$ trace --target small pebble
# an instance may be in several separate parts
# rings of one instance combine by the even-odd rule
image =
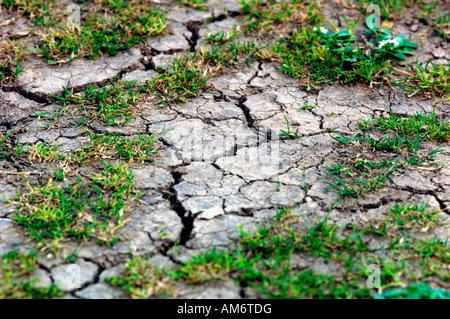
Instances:
[[[444,58],[446,54],[446,53],[442,48],[438,48],[431,52],[431,54],[437,59]]]

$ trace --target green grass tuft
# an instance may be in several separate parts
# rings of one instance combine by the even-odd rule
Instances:
[[[118,82],[114,82],[104,87],[101,87],[89,85],[82,93],[74,94],[65,88],[63,94],[59,96],[51,95],[63,105],[49,118],[50,122],[69,112],[81,115],[77,120],[78,128],[85,125],[96,119],[101,120],[111,125],[123,125],[123,123],[132,119],[134,114],[133,108],[135,104],[142,95],[134,82]]]
[[[37,252],[32,252],[27,255],[20,254],[17,250],[14,250],[0,257],[0,299],[37,299],[50,298],[63,295],[63,292],[58,290],[54,284],[47,287],[37,287],[36,284],[38,278],[31,279],[30,277],[38,267],[36,258],[37,256]]]
[[[181,103],[185,102],[185,99],[195,96],[201,87],[205,85],[209,79],[210,75],[200,68],[201,67],[196,66],[187,59],[179,60],[177,59],[170,68],[149,82],[143,84],[142,89],[146,92],[153,94],[158,99],[157,103],[163,105],[174,103]]]
[[[19,193],[16,199],[11,201],[18,207],[17,212],[18,216],[14,219],[18,224],[23,226],[25,231],[32,239],[42,243],[50,241],[56,242],[70,238],[82,239],[92,237],[103,243],[111,244],[119,239],[114,236],[114,232],[130,220],[124,220],[127,208],[126,203],[140,197],[140,193],[134,194],[132,190],[134,185],[134,174],[128,170],[127,165],[123,165],[119,162],[116,166],[104,163],[104,169],[102,173],[91,176],[91,183],[86,183],[80,178],[70,185],[65,187],[55,184],[52,180],[39,186],[30,185],[31,191],[24,193]]]
[[[418,62],[416,64],[416,71],[414,76],[404,79],[395,81],[394,83],[412,96],[416,94],[420,94],[428,96],[436,96],[450,98],[450,64],[446,65],[442,64],[436,64],[429,62],[423,65]]]
[[[301,214],[295,214],[289,207],[281,210],[254,233],[249,233],[241,229],[241,246],[233,251],[219,251],[215,248],[208,252],[194,256],[182,265],[163,269],[155,268],[147,258],[138,257],[129,262],[124,276],[107,279],[110,283],[123,288],[136,298],[148,298],[154,296],[176,296],[178,292],[175,288],[177,280],[196,285],[211,281],[228,280],[232,278],[243,287],[250,287],[263,298],[364,298],[379,297],[375,291],[366,286],[367,279],[371,274],[367,265],[375,264],[380,266],[380,288],[385,289],[396,286],[404,287],[409,283],[417,283],[427,278],[440,278],[445,281],[448,276],[444,270],[450,258],[447,243],[437,240],[421,240],[406,236],[403,229],[388,229],[390,236],[382,235],[388,242],[384,248],[370,248],[367,244],[372,236],[380,236],[354,224],[349,224],[344,227],[328,224],[328,216],[316,222],[310,222]],[[311,257],[322,260],[326,264],[332,264],[344,270],[341,274],[320,274],[312,270],[313,265],[307,263],[299,269],[293,261],[295,257],[308,261]],[[392,215],[391,222],[398,218]],[[421,268],[421,272],[416,272],[417,268]],[[427,219],[422,214],[419,218]]]
[[[155,155],[159,153],[158,149],[154,144],[158,138],[156,137],[155,133],[149,134],[141,133],[137,136],[133,138],[127,138],[119,134],[118,135],[102,134],[92,134],[89,130],[87,133],[91,140],[91,145],[77,149],[74,159],[77,162],[86,162],[93,159],[104,158],[116,158],[127,159],[131,161],[135,160],[143,162],[151,162],[157,159]]]

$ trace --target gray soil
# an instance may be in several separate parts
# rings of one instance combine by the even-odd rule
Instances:
[[[155,265],[162,267],[179,264],[191,256],[213,249],[235,249],[239,244],[239,226],[252,231],[280,208],[297,203],[300,210],[312,218],[324,216],[340,195],[333,190],[326,192],[328,176],[325,167],[344,159],[353,160],[359,157],[376,159],[378,155],[359,145],[345,146],[329,137],[331,132],[353,134],[358,131],[358,121],[376,116],[387,116],[391,109],[397,114],[434,111],[447,119],[450,114],[449,102],[408,95],[397,87],[359,84],[330,84],[309,92],[298,80],[277,71],[281,64],[275,62],[253,61],[249,67],[244,64],[213,76],[208,83],[208,89],[186,103],[161,107],[145,97],[138,103],[134,118],[121,126],[110,126],[94,121],[84,128],[75,131],[73,119],[64,117],[48,129],[42,127],[47,123],[37,118],[36,113],[54,110],[58,105],[50,95],[62,93],[62,85],[79,92],[89,84],[104,85],[116,77],[128,80],[152,79],[155,67],[167,66],[173,59],[202,45],[203,38],[211,33],[228,28],[238,21],[240,2],[227,0],[204,11],[175,7],[169,14],[170,29],[162,35],[150,38],[128,51],[95,59],[79,59],[67,66],[53,66],[31,55],[25,63],[25,71],[19,75],[15,84],[0,89],[0,129],[4,133],[10,131],[15,143],[32,145],[41,141],[63,146],[58,150],[68,154],[89,142],[85,129],[98,133],[122,133],[127,136],[134,136],[143,131],[160,132],[164,129],[172,129],[157,142],[161,150],[160,158],[154,163],[130,163],[135,175],[136,187],[147,191],[141,203],[133,202],[129,212],[130,221],[118,232],[126,238],[110,247],[100,245],[95,241],[61,241],[58,255],[48,253],[39,258],[39,275],[42,285],[61,281],[60,288],[68,292],[66,298],[128,298],[122,290],[103,283],[103,278],[122,273],[130,256],[149,254]],[[394,173],[383,189],[349,200],[333,209],[329,218],[330,222],[342,226],[350,222],[361,224],[370,219],[384,220],[393,205],[411,201],[416,203],[427,202],[431,209],[443,210],[442,215],[447,215],[450,202],[450,169],[443,165],[427,167],[409,166]],[[15,198],[18,188],[26,189],[27,179],[34,184],[46,182],[58,167],[56,163],[31,163],[13,158],[0,161],[0,193],[7,198]],[[409,63],[417,59],[422,62],[450,59],[450,46],[437,36],[422,36],[432,31],[412,14],[395,23],[394,32],[406,34],[419,43],[419,49]],[[26,253],[35,243],[29,241],[23,229],[9,218],[16,217],[16,207],[0,201],[0,256],[16,248]],[[231,281],[193,286],[180,284],[181,298],[241,298],[252,294]],[[102,168],[99,160],[72,166],[71,176],[88,176]],[[74,253],[79,257],[75,264],[81,268],[81,286],[62,280],[70,274],[73,265],[64,258]],[[297,130],[301,138],[292,140],[278,138],[281,129],[286,129],[284,116],[288,117],[292,131]],[[29,26],[29,21],[20,20],[1,33],[10,35]],[[434,160],[447,164],[450,154],[450,147],[445,144]],[[443,225],[427,235],[449,238],[450,230]],[[314,268],[322,273],[333,274],[333,268],[321,263]],[[336,15],[342,17],[348,10],[337,7]],[[298,111],[307,102],[313,109]],[[426,147],[433,151],[438,144],[429,143]],[[360,14],[353,9],[350,17]]]

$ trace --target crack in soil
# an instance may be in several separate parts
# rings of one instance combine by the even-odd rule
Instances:
[[[190,38],[185,36],[186,39],[190,45],[190,52],[195,52],[196,50],[197,43],[200,37],[199,34],[199,24],[195,22],[187,22],[185,26],[192,34],[192,35]]]
[[[243,112],[246,119],[247,126],[250,128],[254,128],[254,120],[251,116],[250,111],[248,107],[246,107],[244,103],[247,101],[247,97],[245,95],[237,101],[239,102],[235,105],[240,108]]]
[[[176,171],[171,173],[174,181],[167,192],[163,193],[163,198],[168,200],[170,202],[172,210],[174,210],[178,215],[183,225],[182,232],[181,230],[179,241],[179,245],[185,246],[186,242],[191,239],[191,235],[193,228],[193,222],[195,218],[193,215],[189,214],[177,197],[177,193],[174,187],[181,182],[182,178],[182,174]]]

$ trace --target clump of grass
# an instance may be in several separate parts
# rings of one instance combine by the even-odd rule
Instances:
[[[185,99],[195,96],[201,87],[205,85],[209,79],[210,75],[204,70],[194,64],[188,59],[178,59],[172,64],[172,68],[170,68],[149,82],[145,82],[142,87],[143,90],[154,95],[158,99],[157,103],[163,105],[174,103],[181,103],[185,102]]]
[[[182,5],[185,5],[195,9],[201,10],[205,10],[209,5],[207,0],[180,0],[180,4]]]
[[[433,277],[444,281],[450,279],[446,266],[450,259],[448,242],[440,240],[436,238],[431,240],[417,240],[412,236],[407,236],[403,235],[393,237],[388,247],[389,255],[382,256],[372,253],[364,257],[362,264],[361,270],[367,269],[366,265],[371,264],[379,265],[381,270],[380,277],[383,289],[394,287],[406,287],[408,283],[417,282],[428,277]]]
[[[131,260],[126,266],[127,271],[123,277],[119,277],[107,278],[106,281],[111,284],[120,287],[126,290],[132,298],[141,299],[147,299],[153,296],[165,297],[172,296],[176,297],[178,291],[173,285],[173,280],[167,276],[167,274],[162,270],[154,266],[150,261],[148,257],[141,257]]]
[[[28,159],[31,163],[36,162],[50,162],[63,160],[66,158],[61,154],[56,151],[61,145],[57,146],[55,145],[51,145],[46,142],[42,143],[38,143],[31,147],[28,147],[29,154]]]
[[[36,299],[51,298],[57,296],[61,296],[63,293],[57,289],[54,283],[47,287],[36,287],[35,285],[38,278],[31,280],[28,278],[38,267],[36,259],[38,252],[32,252],[27,255],[20,254],[16,249],[2,256],[0,260],[0,299]]]
[[[205,38],[205,41],[214,44],[222,44],[231,41],[242,33],[241,29],[243,29],[239,26],[235,25],[228,31],[223,31],[223,30],[213,34],[211,34]]]
[[[398,229],[404,229],[417,228],[424,232],[438,224],[443,220],[438,215],[440,211],[433,211],[429,212],[427,203],[423,202],[420,206],[414,203],[410,203],[409,205],[405,203],[401,205],[396,204],[390,211]]]
[[[60,96],[52,96],[64,105],[48,119],[53,120],[70,111],[76,114],[81,114],[81,116],[77,121],[79,127],[83,126],[96,119],[101,120],[112,125],[121,125],[125,122],[133,119],[133,107],[138,100],[142,95],[134,82],[114,82],[104,87],[101,87],[89,85],[81,94],[74,94],[64,87],[64,93]],[[70,106],[75,105],[75,110]]]
[[[55,0],[29,0],[25,1],[21,0],[3,0],[0,4],[2,8],[12,11],[13,10],[20,14],[24,14],[28,15],[33,23],[38,26],[52,26],[57,24],[61,20],[58,18],[58,14]]]
[[[312,106],[308,105],[309,101],[309,100],[308,98],[304,106],[300,107],[298,111],[305,110],[310,110],[315,108],[315,106]]]
[[[430,114],[423,114],[422,111],[414,113],[411,118],[406,117],[406,113],[401,116],[396,115],[393,111],[388,117],[374,117],[370,120],[364,120],[359,123],[359,128],[363,131],[373,130],[376,129],[384,131],[400,133],[405,136],[417,136],[424,141],[432,140],[445,141],[450,137],[450,122],[445,122],[445,118],[439,118],[433,110]]]
[[[55,181],[64,181],[66,179],[67,175],[67,171],[63,168],[62,167],[55,170],[54,175]]]
[[[44,57],[51,63],[66,63],[80,57],[93,57],[106,53],[115,56],[119,51],[126,50],[141,42],[144,38],[161,33],[166,27],[166,14],[161,8],[149,5],[143,0],[135,0],[127,2],[117,1],[98,1],[87,5],[90,13],[82,19],[80,27],[67,24],[60,24],[57,28],[53,28],[44,33],[36,50],[37,54]]]
[[[0,158],[11,158],[14,152],[18,156],[24,154],[28,154],[28,160],[30,163],[51,162],[59,162],[65,165],[70,164],[87,162],[96,159],[122,159],[130,161],[151,162],[155,161],[159,152],[159,148],[153,144],[159,139],[154,132],[149,134],[145,133],[140,133],[134,137],[126,137],[121,134],[96,134],[89,131],[85,131],[91,140],[91,145],[86,146],[76,149],[74,153],[63,154],[57,150],[63,145],[52,145],[46,142],[36,144],[32,146],[26,145],[19,146],[18,140],[15,151],[10,144],[9,135],[5,136],[0,135]],[[57,171],[56,180],[63,180],[65,175],[64,171]],[[171,130],[163,130],[163,134]]]
[[[42,36],[40,40],[42,44],[40,48],[36,48],[35,52],[46,59],[48,63],[54,64],[61,63],[68,63],[78,58],[92,55],[84,53],[80,52],[87,49],[87,42],[85,44],[86,38],[80,29],[72,27],[65,27],[57,30],[52,29]]]
[[[389,218],[380,222],[378,221],[372,221],[368,227],[363,229],[367,232],[381,236],[387,236],[389,235],[399,237],[397,236],[402,235],[397,232],[403,232],[407,230],[411,230],[418,231],[425,234],[429,230],[441,224],[446,219],[439,216],[440,211],[436,210],[430,211],[427,203],[423,201],[420,205],[412,202],[405,202],[400,205],[396,203],[390,210]]]
[[[352,55],[356,55],[352,48],[343,52],[337,53],[328,49],[331,44],[331,40],[328,46],[324,46],[320,43],[321,35],[317,32],[306,28],[294,31],[292,37],[288,37],[280,40],[274,49],[284,62],[284,64],[280,70],[297,78],[306,78],[309,83],[309,78],[316,83],[321,83],[337,81],[346,74],[344,67],[345,60],[347,59],[345,55],[350,50]],[[351,33],[345,33],[347,37],[351,37]],[[380,68],[384,68],[384,65],[380,65]],[[333,37],[329,38],[334,42]],[[350,62],[345,63],[349,66]],[[338,42],[336,41],[336,47]]]
[[[215,248],[210,252],[206,252],[205,254],[195,256],[186,264],[172,273],[171,277],[176,280],[182,279],[194,284],[202,283],[208,281],[226,279],[230,273],[244,269],[249,266],[251,267],[252,262],[249,257],[242,250],[238,250],[232,254],[222,251],[218,252]]]
[[[431,61],[423,65],[418,62],[416,64],[416,71],[414,76],[393,82],[407,92],[411,95],[420,94],[428,96],[450,97],[450,64],[446,65],[442,64],[435,64]]]
[[[293,272],[289,265],[289,255],[284,257],[278,256],[263,257],[259,254],[254,255],[251,253],[245,254],[240,250],[233,252],[219,252],[213,251],[193,257],[188,263],[169,275],[175,280],[183,280],[193,284],[226,279],[233,275],[238,283],[250,285],[266,298],[289,299],[297,298],[301,299],[310,298],[346,298],[371,295],[367,289],[359,288],[356,281],[339,280],[331,276],[317,274],[309,269],[301,272]]]
[[[399,159],[392,160],[384,159],[378,161],[362,159],[358,159],[352,163],[338,163],[327,167],[328,173],[334,175],[332,181],[323,180],[329,187],[326,191],[334,190],[338,192],[340,196],[339,200],[332,206],[338,205],[342,200],[351,197],[359,197],[371,192],[384,188],[391,175],[400,168],[404,168],[408,165],[414,165],[421,166],[430,158],[438,153],[437,151],[431,152],[425,155],[419,153],[418,148],[421,144],[416,144],[414,148],[414,154],[409,158],[403,161]],[[384,149],[393,150],[398,146],[395,144],[386,144],[382,143],[382,146],[377,149]],[[380,144],[376,143],[375,147]]]
[[[133,138],[127,138],[121,135],[93,134],[90,131],[86,131],[91,140],[92,144],[88,146],[77,149],[75,157],[77,162],[84,162],[98,158],[120,158],[132,160],[151,162],[155,160],[155,154],[158,154],[158,151],[154,144],[158,138],[156,137],[155,133],[147,134],[141,133],[137,136]]]
[[[444,11],[442,15],[437,17],[433,22],[432,29],[444,38],[444,39],[449,40],[450,40],[450,11],[446,10],[448,11]]]
[[[14,154],[18,156],[20,156],[23,154],[29,154],[31,153],[31,149],[28,144],[28,142],[25,146],[25,144],[19,146],[19,139],[16,139],[16,146],[14,147],[13,137],[11,136],[11,132],[9,132],[5,135],[4,136],[1,132],[0,135],[0,159],[7,159],[11,158]]]
[[[325,191],[336,190],[340,196],[339,200],[334,205],[334,206],[340,203],[344,199],[351,197],[359,197],[371,192],[384,188],[391,175],[399,168],[403,167],[409,164],[414,164],[419,165],[423,163],[414,154],[411,158],[403,162],[397,159],[396,160],[382,159],[378,161],[362,159],[358,158],[355,162],[349,163],[338,163],[327,167],[327,173],[333,175],[333,181],[328,181],[324,180],[330,187]],[[348,139],[338,132],[337,136],[330,136],[333,138],[347,145],[366,140],[370,141],[372,147],[378,150],[384,150],[386,149],[393,150],[400,144],[397,140],[377,141],[373,139],[357,138]]]
[[[227,48],[223,45],[213,45],[206,47],[201,47],[194,55],[192,60],[198,61],[198,64],[204,68],[208,69],[208,73],[214,73],[219,70],[227,67],[231,65],[236,65],[238,62],[239,50],[230,50],[231,45]]]
[[[422,139],[420,133],[414,136],[400,135],[396,133],[395,137],[389,133],[380,138],[376,139],[371,137],[367,138],[363,136],[359,136],[359,133],[349,138],[337,132],[335,136],[330,135],[330,137],[346,145],[359,145],[366,148],[369,146],[369,150],[375,151],[394,152],[398,155],[402,154],[407,156],[404,161],[399,160],[391,161],[382,160],[380,164],[377,164],[378,168],[384,167],[388,167],[390,162],[392,167],[403,167],[409,165],[423,166],[429,160],[434,156],[442,152],[442,148],[438,148],[426,154],[419,152],[424,140]],[[428,162],[428,165],[432,165],[437,164],[434,162]],[[367,142],[368,145],[364,143],[361,142]],[[358,164],[359,160],[355,162]]]
[[[188,57],[176,60],[171,67],[150,81],[143,84],[141,88],[142,91],[153,95],[157,104],[166,105],[173,103],[184,103],[186,99],[197,96],[202,88],[206,85],[210,77],[215,73],[231,65],[236,65],[241,57],[246,57],[245,62],[249,67],[249,62],[258,57],[263,58],[262,48],[255,43],[249,42],[238,42],[236,43],[230,43],[226,45],[203,47],[198,51]]]
[[[443,141],[450,137],[450,125],[439,118],[433,113],[426,115],[419,111],[409,118],[398,116],[392,112],[389,117],[376,117],[359,121],[359,127],[362,132],[374,130],[389,132],[380,139],[362,136],[358,133],[349,138],[338,132],[330,137],[343,144],[349,146],[356,145],[365,147],[363,143],[367,143],[373,151],[397,152],[396,160],[383,158],[377,161],[358,158],[350,163],[338,163],[328,167],[328,173],[333,175],[333,181],[324,181],[330,186],[327,191],[334,189],[341,195],[338,202],[349,197],[357,197],[385,187],[390,176],[400,168],[410,165],[424,166],[432,157],[441,152],[440,148],[426,154],[421,153],[420,149],[424,142],[431,140]],[[406,157],[403,161],[400,155]]]
[[[111,1],[101,0],[82,4],[81,19],[79,25],[75,25],[69,19],[69,13],[66,6],[59,6],[55,0],[33,0],[29,1],[15,0],[3,0],[0,4],[5,9],[27,15],[36,25],[41,27],[38,33],[42,35],[34,50],[37,55],[45,58],[50,63],[57,64],[68,63],[80,57],[95,57],[104,54],[116,55],[119,51],[126,50],[139,43],[145,38],[159,34],[167,28],[166,21],[167,16],[161,7],[149,3],[145,0],[119,1]]]
[[[304,252],[316,257],[323,257],[328,261],[337,257],[347,250],[364,251],[368,249],[365,243],[361,240],[363,234],[357,231],[346,237],[341,235],[339,228],[335,225],[328,225],[328,217],[313,223],[306,222],[307,227],[300,232],[293,227],[297,221],[291,209],[285,209],[280,211],[272,222],[268,227],[260,228],[256,234],[242,233],[242,244],[255,252],[261,253],[265,256],[277,255],[280,258],[287,257],[293,252]]]
[[[18,211],[18,216],[15,220],[23,226],[32,239],[39,241],[44,241],[44,238],[57,239],[72,236],[79,236],[80,238],[88,234],[88,231],[78,217],[86,210],[85,204],[86,190],[79,179],[75,184],[65,188],[55,185],[52,181],[37,187],[32,187],[31,191],[27,193],[19,194],[17,199]]]
[[[339,204],[342,199],[346,199],[350,197],[359,197],[364,195],[369,192],[378,190],[386,187],[386,183],[391,175],[397,167],[395,162],[391,162],[386,164],[387,170],[379,171],[371,170],[367,172],[363,170],[360,170],[361,166],[353,168],[354,167],[346,167],[346,165],[341,163],[328,167],[328,174],[338,175],[333,177],[333,181],[325,181],[329,186],[325,193],[333,189],[339,193],[340,199],[334,205]],[[377,168],[382,167],[379,163],[376,163]]]
[[[295,29],[292,35],[279,40],[273,49],[284,63],[280,70],[297,78],[301,78],[307,82],[310,88],[310,81],[320,84],[339,81],[346,82],[360,81],[367,82],[371,84],[380,79],[385,79],[390,73],[396,60],[405,60],[407,54],[413,54],[417,44],[408,41],[407,37],[401,36],[393,37],[389,30],[384,29],[369,31],[375,35],[374,44],[364,45],[358,41],[353,31],[358,21],[353,23],[347,22],[348,30],[344,30],[333,32],[321,26],[312,29],[305,27]]]
[[[419,256],[420,268],[425,276],[436,276],[440,279],[444,281],[450,281],[450,274],[446,266],[450,261],[450,251],[449,247],[448,238],[444,241],[437,238],[433,238],[435,239],[414,242],[412,246],[412,249],[415,254]]]
[[[2,62],[4,63],[0,63],[0,83],[5,83],[10,82],[19,74],[23,72],[23,65],[19,59],[17,62],[8,59]]]
[[[6,159],[11,158],[12,154],[10,151],[11,151],[11,147],[9,146],[7,146],[9,138],[11,134],[10,132],[6,134],[6,136],[1,133],[0,134],[0,159]]]
[[[210,251],[193,257],[182,265],[164,269],[155,269],[148,260],[141,257],[135,258],[129,263],[124,277],[111,278],[107,281],[126,289],[133,297],[148,297],[161,295],[157,288],[163,288],[162,292],[167,295],[179,280],[195,285],[210,281],[227,280],[232,278],[243,287],[250,286],[266,298],[371,298],[376,294],[363,284],[371,273],[367,270],[370,263],[380,265],[380,284],[382,289],[397,286],[404,287],[407,283],[418,282],[424,279],[438,276],[445,278],[445,266],[449,259],[447,243],[438,240],[426,241],[416,240],[412,237],[405,238],[404,229],[400,229],[403,233],[398,236],[392,236],[392,240],[383,248],[372,249],[367,245],[369,232],[353,224],[342,227],[328,224],[328,216],[314,224],[303,218],[304,224],[300,223],[300,215],[296,215],[289,207],[280,211],[253,234],[241,230],[241,245],[236,251],[217,251],[215,247]],[[335,263],[345,270],[342,275],[326,275],[318,274],[311,269],[312,265],[299,268],[292,267],[294,254],[301,258],[311,257],[324,258],[325,263]],[[157,278],[161,278],[162,284],[157,286]],[[417,272],[415,267],[422,268],[423,272]]]
[[[241,12],[246,15],[243,21],[244,27],[247,32],[255,29],[259,31],[260,35],[275,34],[279,36],[291,32],[294,28],[305,24],[306,22],[310,21],[320,22],[321,18],[316,3],[313,1],[300,1],[296,0],[284,1],[269,1],[265,2],[260,0],[244,0]]]
[[[241,58],[245,57],[244,63],[250,67],[249,62],[255,59],[268,59],[270,53],[263,49],[267,47],[259,45],[257,42],[242,42],[238,41],[233,43],[214,45],[204,48],[203,47],[194,55],[193,60],[207,69],[210,74],[214,73],[222,69],[232,65],[237,65],[240,59]]]
[[[259,37],[264,36],[264,37],[271,36],[278,38],[286,35],[291,32],[294,28],[305,25],[308,22],[320,22],[323,20],[319,7],[315,1],[304,1],[292,0],[272,1],[250,0],[243,0],[243,7],[240,11],[244,16],[240,24],[233,27],[228,31],[220,31],[205,38],[205,41],[214,44],[224,44],[236,38],[240,35],[244,33],[248,34],[257,31]]]
[[[286,131],[282,130],[281,129],[281,134],[280,132],[279,137],[283,138],[286,137],[290,139],[296,139],[301,137],[298,134],[298,128],[295,133],[291,131],[290,128],[289,122],[286,116],[284,116],[286,121],[287,129]]]
[[[0,84],[4,85],[13,83],[15,78],[24,71],[23,59],[26,57],[25,45],[24,42],[19,42],[15,40],[4,40],[0,42],[0,46],[2,49],[2,54],[0,57]]]
[[[94,208],[97,213],[107,212],[105,217],[108,219],[113,219],[120,222],[126,212],[125,201],[139,198],[140,194],[139,192],[135,195],[133,195],[132,190],[134,183],[134,175],[132,171],[128,170],[128,165],[124,165],[120,162],[116,165],[110,165],[103,162],[104,166],[103,172],[99,174],[91,176],[95,188],[97,192],[97,196]]]
[[[126,223],[123,219],[126,214],[127,207],[124,203],[138,198],[140,193],[133,195],[132,191],[134,174],[128,170],[126,165],[119,164],[115,166],[104,163],[104,169],[102,173],[91,177],[91,183],[86,183],[80,178],[70,185],[65,187],[55,184],[52,180],[39,186],[30,185],[31,191],[18,194],[17,198],[11,202],[18,206],[16,220],[18,224],[23,226],[30,238],[44,244],[49,240],[53,241],[64,240],[70,237],[78,239],[93,237],[102,243],[112,244],[119,239],[114,236],[114,232]]]
[[[95,190],[95,197],[91,200],[92,196],[88,198],[88,202],[94,213],[93,218],[99,220],[100,225],[95,228],[95,237],[102,243],[106,243],[110,245],[121,239],[115,236],[116,230],[120,228],[131,219],[124,220],[128,209],[127,202],[138,199],[141,195],[139,190],[136,194],[131,193],[134,185],[134,175],[132,171],[128,170],[127,165],[122,165],[120,162],[115,166],[104,163],[105,167],[102,173],[92,176],[93,186]]]

